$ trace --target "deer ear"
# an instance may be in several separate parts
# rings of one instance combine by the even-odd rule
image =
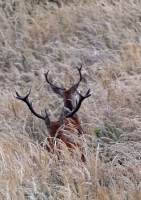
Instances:
[[[65,88],[63,87],[58,87],[52,84],[48,78],[49,71],[45,73],[44,73],[46,80],[49,84],[52,89],[55,93],[61,95],[59,96],[63,97],[63,90],[65,90]]]
[[[59,88],[55,87],[52,85],[50,85],[50,86],[54,93],[55,93],[61,96],[62,98],[63,96],[63,90]]]
[[[75,93],[77,89],[79,84],[75,85],[74,85],[70,88],[71,94],[74,94]]]

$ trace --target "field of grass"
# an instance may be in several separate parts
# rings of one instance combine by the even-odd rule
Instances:
[[[130,0],[126,1],[120,0],[60,0],[56,1],[38,0],[0,0],[0,7],[0,200],[7,200],[127,200],[141,200],[141,194],[141,0]],[[84,101],[78,113],[81,122],[85,132],[85,138],[84,145],[87,150],[87,160],[84,164],[78,159],[72,158],[66,146],[62,144],[62,160],[58,160],[56,155],[51,155],[40,145],[48,135],[44,122],[32,115],[26,105],[13,97],[15,86],[20,95],[25,95],[31,85],[32,86],[30,99],[38,113],[44,113],[44,107],[48,112],[51,120],[57,120],[64,102],[50,88],[46,81],[43,73],[49,70],[54,84],[61,86],[70,87],[73,81],[77,81],[79,77],[76,67],[82,65],[83,80],[78,89],[84,95],[89,88],[94,94]],[[78,149],[76,149],[77,157],[80,157]]]

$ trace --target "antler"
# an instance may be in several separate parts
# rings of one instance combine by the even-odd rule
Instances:
[[[49,118],[49,117],[46,110],[45,111],[45,116],[43,116],[35,112],[34,108],[33,110],[32,102],[31,101],[30,103],[28,98],[31,92],[31,86],[30,89],[26,96],[23,97],[19,95],[19,94],[15,89],[16,95],[14,95],[14,97],[25,102],[29,108],[32,113],[37,117],[43,120],[47,120],[50,121]]]
[[[93,92],[90,92],[90,88],[83,97],[76,89],[76,93],[77,92],[79,96],[79,100],[76,106],[72,111],[65,115],[65,118],[68,118],[73,116],[79,109],[81,105],[83,100],[87,98],[93,94]]]
[[[49,80],[48,78],[49,70],[45,73],[44,73],[46,80],[50,85],[51,87],[55,89],[56,87],[56,89],[65,90],[65,88],[61,88],[52,84]]]
[[[66,90],[63,86],[62,88],[54,85],[49,81],[48,77],[49,71],[45,72],[47,73],[44,73],[46,80],[50,85],[53,90],[54,91],[59,94],[60,94],[60,91],[57,92],[56,90]],[[82,67],[82,66],[79,68],[77,67],[80,77],[79,81],[70,88],[70,89],[75,88],[73,89],[77,89],[77,88],[79,84],[82,80],[82,78],[83,78],[81,73]]]
[[[70,88],[76,90],[79,85],[79,84],[82,80],[83,78],[81,72],[82,68],[82,64],[80,68],[77,67],[80,77],[79,81]]]

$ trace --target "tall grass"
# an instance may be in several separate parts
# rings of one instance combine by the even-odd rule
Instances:
[[[116,1],[105,0],[95,1],[91,0],[83,1],[69,1],[61,0],[57,1],[37,0],[22,1],[16,0],[8,1],[0,1],[0,86],[1,90],[0,95],[0,199],[12,200],[30,200],[34,199],[43,200],[57,200],[61,199],[68,200],[136,200],[141,199],[141,105],[141,40],[141,17],[140,13],[141,1]],[[61,99],[51,91],[45,80],[43,72],[49,70],[53,82],[58,85],[63,85],[68,88],[73,81],[78,80],[78,74],[76,66],[83,65],[83,80],[79,88],[80,92],[84,94],[89,88],[95,92],[91,97],[84,101],[78,114],[85,132],[85,138],[84,145],[87,150],[87,159],[86,163],[82,163],[79,159],[72,158],[66,146],[62,143],[61,160],[58,160],[57,155],[50,155],[40,144],[45,141],[48,134],[45,125],[42,120],[35,118],[24,104],[13,97],[14,86],[23,96],[31,85],[32,87],[30,98],[33,102],[33,105],[38,112],[44,112],[44,108],[46,108],[52,120],[56,121],[59,117],[63,103]],[[80,158],[79,151],[76,147],[77,158]]]

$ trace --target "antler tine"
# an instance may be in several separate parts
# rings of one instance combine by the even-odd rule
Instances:
[[[77,67],[80,77],[80,78],[77,84],[79,84],[82,80],[83,78],[81,72],[82,68],[82,64],[80,68]]]
[[[46,109],[45,112],[45,116],[43,116],[35,112],[32,105],[32,101],[31,103],[28,98],[31,92],[31,86],[29,90],[29,92],[25,95],[27,96],[22,97],[16,90],[15,88],[15,91],[16,95],[14,95],[14,97],[25,102],[29,108],[32,113],[37,117],[41,119],[46,120],[48,118],[49,118]]]
[[[16,95],[14,95],[14,97],[25,102],[27,101],[25,100],[29,101],[28,98],[29,94],[30,96],[31,90],[31,86],[29,90],[29,91],[26,95],[25,97],[21,97],[17,91],[16,92],[16,88],[15,91]]]
[[[79,72],[80,76],[81,81],[82,79],[83,78],[81,72],[82,68],[82,64],[80,68],[78,66],[77,68]]]
[[[80,68],[78,66],[77,69],[78,71],[80,76],[79,81],[70,88],[78,89],[77,88],[79,84],[82,80],[83,78],[81,72],[82,68],[82,64]]]
[[[76,89],[76,91],[79,95],[79,100],[75,108],[73,109],[75,110],[73,110],[69,113],[65,115],[65,118],[72,117],[79,109],[81,105],[83,100],[87,98],[93,94],[94,93],[89,91],[91,90],[89,89],[84,96],[80,94]]]
[[[82,96],[76,89],[77,94],[82,98],[84,98],[83,101],[86,97],[87,98],[93,94],[94,93],[89,91],[91,90],[89,88],[88,90],[84,96]]]
[[[64,90],[64,88],[61,88],[52,84],[49,80],[48,78],[49,70],[45,73],[44,73],[46,80],[53,88],[57,89]]]

